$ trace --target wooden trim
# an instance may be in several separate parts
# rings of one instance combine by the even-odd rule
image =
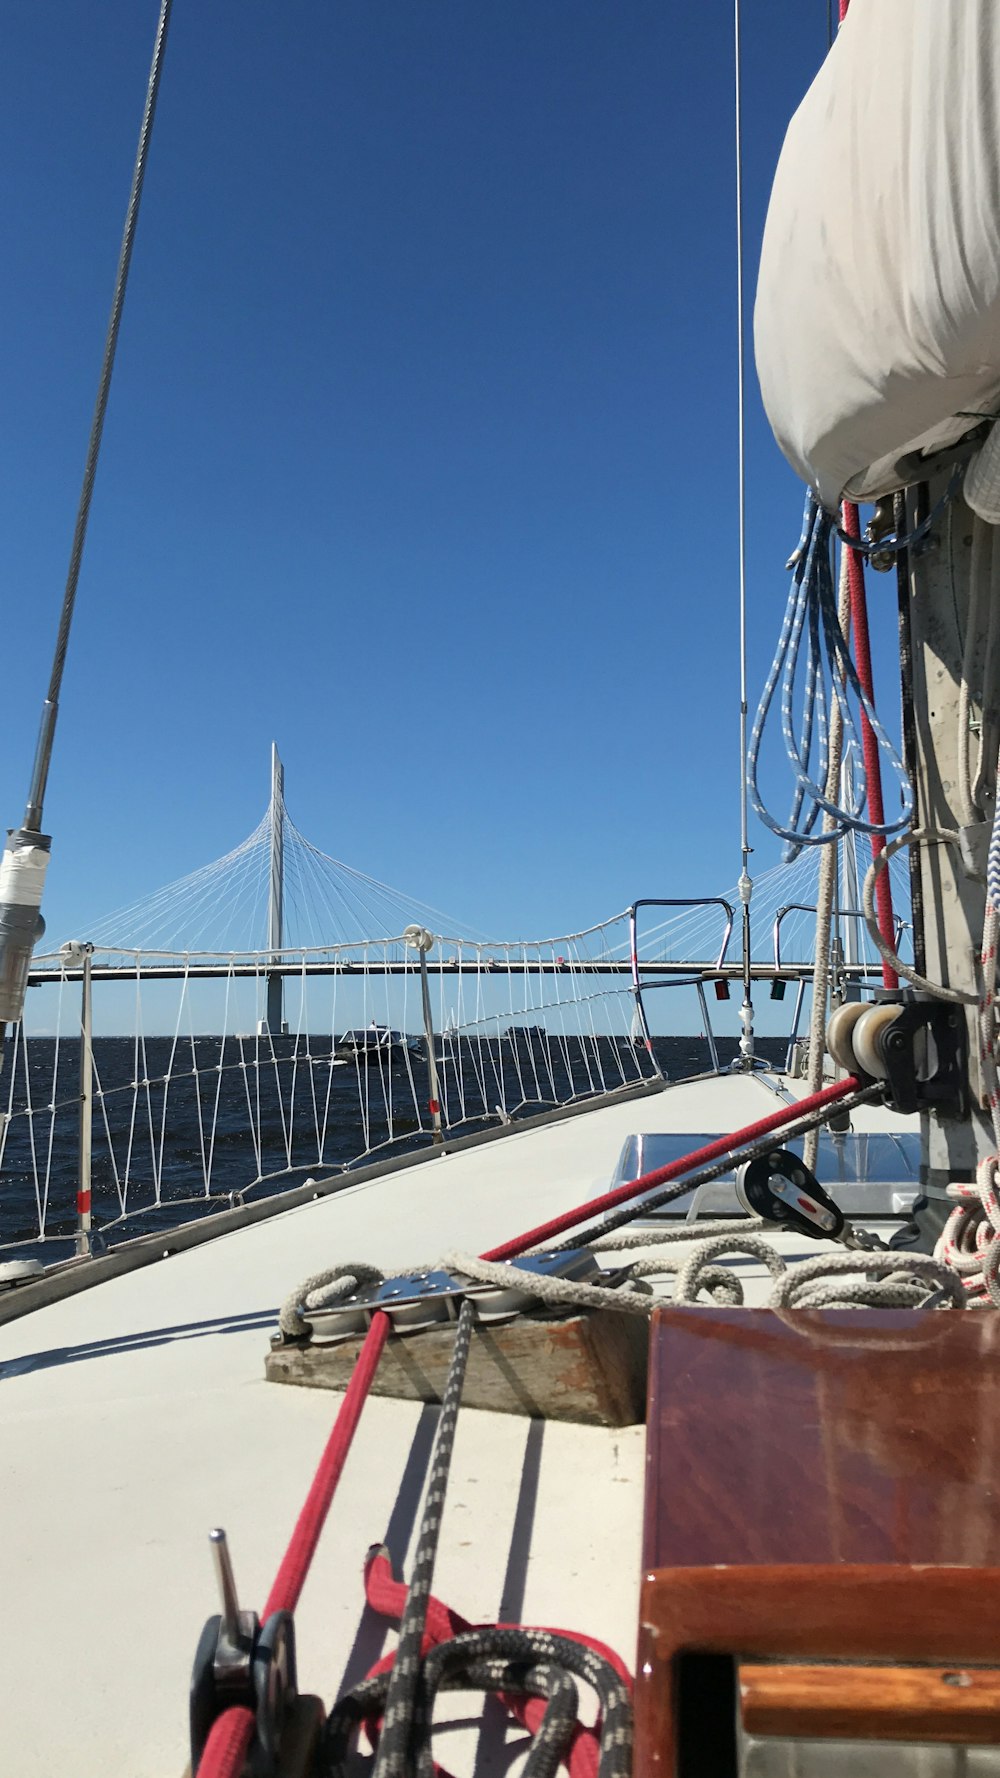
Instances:
[[[754,1657],[932,1662],[939,1665],[996,1664],[1000,1661],[1000,1568],[796,1564],[774,1567],[665,1568],[648,1574],[642,1589],[636,1694],[636,1778],[674,1778],[677,1746],[675,1682],[677,1657],[686,1650]]]
[[[738,1687],[744,1731],[750,1734],[789,1737],[938,1742],[988,1746],[1000,1744],[1000,1673],[996,1668],[822,1664],[740,1663]]]

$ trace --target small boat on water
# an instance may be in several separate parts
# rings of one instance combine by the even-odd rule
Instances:
[[[356,1060],[370,1064],[377,1061],[394,1065],[402,1062],[407,1054],[418,1057],[423,1053],[419,1040],[400,1031],[373,1022],[370,1026],[350,1029],[337,1040],[334,1049],[334,1060]]]

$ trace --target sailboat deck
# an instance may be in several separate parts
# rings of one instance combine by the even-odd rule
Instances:
[[[20,1778],[52,1773],[64,1762],[80,1778],[119,1772],[138,1778],[180,1774],[186,1761],[186,1689],[197,1635],[216,1603],[205,1533],[212,1524],[226,1525],[243,1604],[261,1607],[337,1407],[329,1393],[266,1385],[262,1365],[278,1304],[303,1277],[334,1260],[365,1259],[393,1270],[436,1258],[447,1248],[481,1249],[609,1187],[626,1137],[640,1131],[724,1132],[766,1115],[782,1102],[762,1078],[733,1075],[685,1083],[353,1186],[36,1311],[0,1329],[3,1531],[0,1540],[0,1584],[12,1629],[4,1743]],[[514,1618],[590,1631],[633,1661],[639,1584],[644,1432],[532,1422],[468,1410],[461,1416],[435,1591],[470,1619]],[[361,1568],[367,1546],[385,1537],[401,1570],[417,1514],[436,1411],[416,1403],[370,1400],[297,1614],[301,1685],[330,1701],[345,1681],[358,1678],[383,1651],[383,1627],[362,1617]],[[879,1108],[861,1108],[853,1119],[859,1131],[901,1127]],[[750,1261],[743,1270],[749,1301],[765,1294],[763,1270]],[[791,1236],[780,1243],[788,1256],[801,1248]]]

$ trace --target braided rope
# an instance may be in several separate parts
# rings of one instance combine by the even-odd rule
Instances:
[[[766,1238],[750,1234],[710,1236],[699,1242],[697,1248],[686,1260],[678,1273],[673,1300],[680,1305],[697,1303],[700,1292],[705,1288],[718,1301],[718,1284],[725,1280],[726,1300],[736,1306],[743,1306],[742,1286],[734,1274],[712,1263],[725,1254],[739,1254],[760,1260],[776,1281],[786,1272],[786,1263]]]
[[[441,1263],[445,1269],[464,1274],[475,1282],[495,1286],[507,1291],[522,1281],[524,1290],[548,1308],[612,1308],[648,1316],[656,1303],[650,1294],[617,1287],[611,1289],[607,1286],[525,1272],[508,1263],[485,1261],[457,1250],[444,1255]]]
[[[585,1243],[592,1252],[628,1251],[633,1248],[644,1248],[652,1245],[689,1243],[710,1236],[733,1235],[738,1236],[762,1232],[769,1226],[761,1218],[744,1216],[738,1219],[707,1219],[703,1223],[694,1225],[683,1221],[674,1226],[663,1228],[636,1230],[626,1233],[607,1235]],[[642,1267],[640,1261],[634,1268],[638,1275]]]
[[[930,980],[901,959],[881,931],[876,910],[876,892],[881,873],[886,870],[897,852],[919,843],[959,845],[958,832],[927,827],[913,829],[888,841],[882,851],[871,861],[862,886],[862,912],[868,934],[885,962],[903,979],[938,998],[961,1004],[976,1004],[979,998],[976,993],[957,989]]]
[[[544,1630],[500,1627],[471,1630],[423,1653],[435,1565],[465,1373],[475,1319],[474,1305],[466,1300],[459,1315],[452,1358],[443,1394],[413,1572],[401,1619],[398,1644],[391,1672],[369,1678],[338,1701],[327,1722],[322,1757],[327,1774],[344,1772],[352,1733],[358,1723],[380,1712],[382,1721],[372,1778],[434,1778],[431,1738],[434,1703],[438,1690],[467,1687],[547,1698],[548,1705],[524,1769],[527,1778],[552,1778],[576,1727],[578,1696],[570,1675],[575,1672],[596,1690],[602,1710],[598,1778],[629,1778],[631,1767],[631,1703],[628,1688],[609,1662],[581,1642]],[[496,1267],[509,1282],[511,1267]]]
[[[358,1289],[384,1282],[384,1272],[365,1262],[345,1262],[322,1270],[310,1276],[286,1297],[279,1312],[278,1323],[281,1333],[288,1338],[298,1339],[307,1336],[312,1327],[302,1309],[317,1310],[350,1297]]]
[[[453,1354],[443,1394],[413,1573],[400,1627],[398,1646],[385,1701],[383,1732],[376,1757],[374,1778],[408,1778],[410,1739],[414,1724],[421,1673],[421,1650],[446,1494],[459,1408],[475,1318],[473,1305],[465,1300],[458,1319]]]
[[[855,1252],[817,1256],[789,1270],[776,1282],[768,1305],[773,1308],[924,1308],[941,1292],[953,1307],[965,1307],[965,1294],[960,1280],[945,1264],[929,1255],[913,1254]]]

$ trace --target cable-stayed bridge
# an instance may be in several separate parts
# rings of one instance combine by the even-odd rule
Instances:
[[[309,841],[290,817],[285,803],[283,766],[273,745],[270,800],[259,823],[248,837],[225,855],[142,898],[88,923],[74,938],[85,939],[102,958],[102,969],[134,969],[137,956],[151,969],[170,967],[166,959],[184,956],[194,968],[216,971],[222,959],[233,958],[243,969],[255,969],[255,960],[268,956],[280,970],[282,953],[311,953],[318,969],[325,955],[397,940],[413,923],[470,948],[485,946],[514,955],[521,943],[493,941],[463,921],[333,858]],[[778,865],[757,878],[752,901],[753,959],[760,966],[802,965],[811,961],[818,858],[816,850],[805,851],[793,866]],[[643,961],[651,965],[734,967],[725,908],[738,905],[736,886],[720,893],[650,904],[639,936]],[[879,961],[860,917],[859,869],[853,849],[844,848],[839,899],[839,942],[848,965],[874,965]],[[629,940],[620,937],[593,946],[591,966],[629,967]],[[889,867],[902,931],[908,924],[909,890],[906,864],[897,857]],[[35,979],[60,967],[58,952],[36,957]],[[401,952],[397,960],[404,967],[411,961]]]
[[[640,901],[585,930],[541,939],[486,939],[462,923],[335,860],[306,839],[286,812],[281,764],[274,752],[269,806],[251,836],[225,856],[82,930],[57,952],[35,957],[23,1021],[12,1030],[0,1123],[0,1245],[68,1240],[87,1251],[95,1215],[107,1238],[216,1205],[228,1196],[279,1190],[409,1148],[478,1138],[476,1132],[608,1094],[654,1091],[671,1072],[725,1066],[737,1039],[714,1028],[743,963],[733,939],[738,893]],[[811,972],[817,864],[808,852],[797,863],[760,874],[752,900],[754,997],[780,999],[791,982],[795,990],[782,1016],[785,1035],[801,1031]],[[845,844],[834,931],[838,993],[875,981],[877,960],[858,909],[857,864]],[[892,861],[897,907],[908,910],[905,870]]]

